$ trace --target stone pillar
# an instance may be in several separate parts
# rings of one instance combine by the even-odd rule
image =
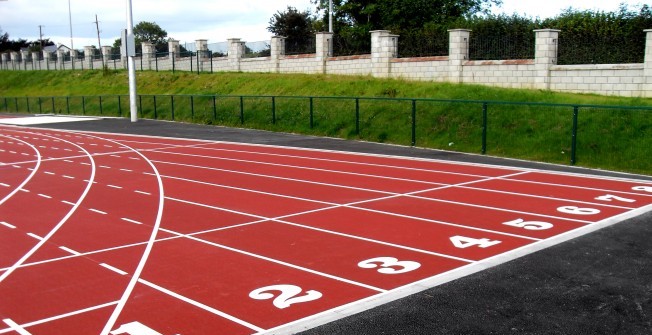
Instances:
[[[371,31],[371,48],[372,76],[377,77],[388,78],[391,72],[391,59],[397,57],[397,51],[398,35],[392,35],[388,30],[377,30],[375,31]]]
[[[652,97],[652,29],[646,29],[646,42],[645,46],[644,67],[644,77],[643,92],[642,96],[648,98]]]
[[[465,61],[469,60],[469,42],[471,30],[465,29],[454,29],[448,30],[449,34],[449,81],[455,83],[459,83],[463,82],[462,76],[463,72],[463,65]]]
[[[19,69],[20,69],[19,66],[20,65],[19,60],[19,53],[11,50],[10,55],[12,66],[14,70]]]
[[[271,38],[270,51],[270,59],[272,63],[272,72],[276,73],[280,72],[280,61],[281,57],[285,55],[285,41],[286,37],[282,36],[274,36]]]
[[[330,32],[317,32],[316,35],[316,58],[321,68],[316,72],[326,74],[327,70],[326,66],[328,57],[333,57],[332,43],[334,34]]]
[[[93,69],[94,50],[94,46],[84,46],[84,59],[85,65],[87,69]]]
[[[112,54],[112,47],[110,46],[103,46],[102,45],[101,50],[103,57],[103,66],[108,66],[108,63],[111,58]]]
[[[31,56],[33,67],[34,70],[39,69],[40,69],[40,52],[33,52],[32,51]]]
[[[231,70],[236,71],[240,71],[240,62],[244,55],[245,49],[245,42],[241,41],[240,38],[231,38],[227,39],[228,45],[228,62]]]
[[[196,47],[197,52],[201,60],[202,59],[208,59],[210,55],[209,52],[206,39],[199,39],[195,41]]]
[[[43,53],[43,57],[45,62],[46,68],[48,70],[50,70],[50,67],[49,67],[52,56],[52,54],[44,51]]]
[[[21,59],[23,64],[22,67],[25,70],[27,70],[27,65],[28,61],[30,58],[30,52],[28,51],[21,51]]]
[[[57,56],[57,62],[59,63],[59,67],[61,70],[65,69],[64,66],[65,56],[65,52],[64,50],[59,48],[56,52]]]
[[[75,69],[79,66],[77,65],[76,65],[79,54],[77,50],[72,50],[71,53],[72,70],[73,69]],[[83,67],[83,62],[82,65]]]
[[[541,29],[539,30],[534,30],[536,35],[535,48],[535,75],[534,82],[535,88],[539,89],[550,90],[550,67],[557,64],[558,50],[558,42],[560,30],[550,29]]]
[[[2,67],[1,68],[5,70],[9,70],[9,56],[7,53],[3,53],[1,54],[0,54],[2,65]]]
[[[147,63],[147,67],[150,71],[151,69],[151,62],[152,58],[156,57],[156,50],[154,45],[150,42],[142,42],[142,56],[143,68]]]
[[[170,39],[168,42],[168,48],[169,56],[171,59],[175,59],[179,57],[180,55],[180,48],[179,41],[177,40]]]

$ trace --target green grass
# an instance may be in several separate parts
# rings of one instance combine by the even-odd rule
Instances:
[[[565,164],[570,163],[573,107],[552,104],[621,106],[617,108],[587,107],[582,105],[579,110],[576,156],[578,165],[588,167],[648,174],[652,174],[652,99],[554,93],[549,91],[504,89],[482,86],[410,81],[354,76],[236,73],[196,74],[184,72],[138,72],[137,79],[141,117],[261,129],[410,145],[412,141],[412,99],[438,99],[463,101],[416,101],[416,146],[475,153],[481,153],[482,144],[482,101],[487,101],[487,154],[546,162]],[[0,73],[0,111],[45,112],[126,116],[128,108],[128,83],[126,71],[33,71],[24,72],[4,71]],[[356,128],[356,100],[350,97],[358,97],[358,128]],[[310,120],[310,100],[312,96],[312,128]],[[508,104],[500,102],[519,102],[519,104]],[[632,106],[643,106],[651,109],[637,108]]]

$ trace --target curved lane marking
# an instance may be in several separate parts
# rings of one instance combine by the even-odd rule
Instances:
[[[0,277],[0,283],[1,283],[47,242],[67,221],[81,204],[89,192],[94,180],[96,169],[94,160],[91,154],[79,145],[65,140],[61,140],[69,143],[83,151],[89,158],[91,162],[91,175],[85,189],[82,194],[74,205],[70,210],[50,232],[45,236],[31,249],[13,265],[6,270]],[[43,134],[39,134],[40,136],[53,137],[53,136]],[[30,132],[24,132],[30,134],[35,134]]]
[[[33,177],[37,171],[40,167],[42,159],[40,152],[37,148],[28,142],[22,140],[8,135],[0,135],[1,136],[13,139],[13,140],[22,142],[29,146],[36,152],[37,156],[37,162],[29,176],[17,187],[0,201],[0,206],[4,203],[14,195],[28,183]]]

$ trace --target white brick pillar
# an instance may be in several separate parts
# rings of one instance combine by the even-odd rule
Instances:
[[[231,38],[227,39],[228,45],[228,62],[230,67],[232,71],[240,71],[240,62],[244,55],[245,49],[245,43],[239,38]]]
[[[15,70],[20,68],[18,66],[20,65],[19,60],[19,56],[18,52],[12,51],[10,53],[10,59],[12,64],[12,68]]]
[[[143,64],[147,64],[147,69],[152,70],[151,61],[156,55],[156,50],[154,45],[150,42],[142,42],[141,47],[142,45],[142,54],[143,66],[146,66]]]
[[[84,46],[84,60],[86,63],[84,68],[91,69],[93,68],[93,61],[94,51],[92,46]]]
[[[79,66],[77,65],[76,65],[79,54],[77,50],[71,50],[71,56],[72,68],[75,69]]]
[[[471,30],[465,29],[454,29],[448,30],[449,34],[449,81],[455,83],[462,83],[463,65],[469,58],[469,42]]]
[[[31,55],[33,66],[34,69],[40,69],[40,52],[32,52]]]
[[[280,72],[280,61],[281,57],[285,55],[285,41],[286,37],[282,36],[273,36],[271,39],[270,51],[270,55],[271,61],[273,65],[273,70],[271,71],[276,73]]]
[[[551,66],[556,65],[558,56],[558,48],[559,34],[560,30],[552,29],[540,29],[534,31],[536,35],[535,44],[535,75],[534,82],[535,88],[548,90],[550,87],[550,70]]]
[[[52,56],[52,54],[44,51],[43,53],[43,57],[45,62],[46,68],[48,70],[50,70],[50,64]]]
[[[208,59],[209,57],[208,48],[206,39],[199,39],[195,41],[197,53],[198,53],[200,58],[203,59]]]
[[[375,31],[371,31],[371,49],[372,71],[372,76],[384,78],[389,77],[391,71],[391,59],[397,57],[397,53],[398,35],[392,35],[388,30],[377,30]]]
[[[9,70],[9,56],[7,53],[3,53],[0,55],[2,63],[2,67],[1,68],[5,70]]]
[[[180,48],[179,41],[177,40],[170,39],[168,42],[168,50],[170,59],[175,59],[179,57],[180,55]]]
[[[326,64],[329,57],[333,56],[333,49],[332,51],[333,43],[333,33],[329,32],[317,32],[316,35],[316,59],[320,68],[316,71],[319,73],[326,74]]]
[[[26,70],[27,70],[27,65],[28,61],[30,58],[30,52],[28,51],[21,51],[22,66],[21,69]]]
[[[101,50],[103,57],[104,66],[108,66],[108,63],[111,58],[112,54],[112,47],[110,46],[103,46],[102,45]]]
[[[652,29],[645,29],[646,35],[644,63],[644,78],[643,93],[643,97],[652,97]]]
[[[57,61],[59,64],[59,68],[63,70],[64,69],[65,51],[62,49],[57,49],[56,53],[57,55]]]

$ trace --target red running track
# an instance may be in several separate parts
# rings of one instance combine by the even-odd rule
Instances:
[[[652,183],[504,167],[445,162],[441,161],[231,143],[6,127],[0,129],[0,334],[129,334],[134,335],[291,333],[355,313],[553,245],[646,212],[652,206]]]

